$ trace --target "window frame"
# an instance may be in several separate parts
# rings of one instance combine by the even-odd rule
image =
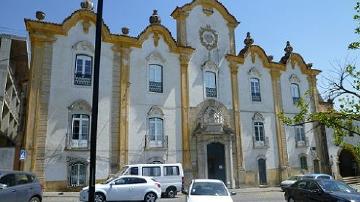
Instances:
[[[260,78],[254,77],[250,77],[250,93],[251,101],[254,102],[258,103],[262,102],[261,95],[261,82]],[[254,89],[253,87],[253,83],[257,83],[259,85],[254,85]],[[256,92],[256,89],[258,89],[258,92]]]
[[[88,149],[89,147],[90,132],[92,132],[90,130],[91,118],[89,114],[79,112],[81,113],[72,113],[70,119],[70,134],[69,143],[71,148],[74,149]],[[80,138],[84,136],[83,132],[82,134],[83,126],[84,121],[85,123],[85,119],[83,116],[87,117],[88,124],[87,131],[88,129],[87,137],[86,139]],[[74,123],[75,121],[79,121],[79,131],[78,135],[77,144],[75,143],[76,139],[74,139]],[[84,142],[86,142],[86,146],[80,146],[80,143],[83,142],[82,144],[84,144]],[[77,115],[81,116],[79,118],[73,117]]]
[[[164,131],[164,121],[163,117],[153,116],[148,118],[148,123],[149,127],[148,127],[149,145],[151,147],[163,147],[164,145],[165,136]],[[157,121],[161,121],[160,135],[156,132],[160,129],[158,128],[157,127]],[[152,126],[152,120],[154,120],[155,121],[154,126],[154,136],[152,136],[151,128]],[[151,138],[154,137],[154,139]]]
[[[300,85],[297,83],[292,82],[291,84],[290,82],[290,91],[293,103],[294,104],[295,104],[299,101],[300,97]],[[292,87],[296,86],[296,92],[295,94],[295,91],[292,89],[295,89],[295,88]],[[296,93],[297,95],[295,95]]]
[[[308,170],[308,166],[307,157],[305,155],[301,155],[299,158],[300,164],[300,168],[303,170]]]
[[[80,53],[75,55],[75,62],[73,74],[73,85],[78,86],[91,87],[93,82],[93,65],[94,67],[93,60],[93,56],[86,54]],[[85,77],[86,73],[86,61],[89,61],[83,59],[82,66],[83,64],[82,69],[81,76],[78,76],[78,57],[90,58],[90,78],[87,78]],[[89,83],[90,84],[81,84],[77,83],[76,79],[78,78],[84,78],[90,80]]]
[[[71,187],[76,187],[85,186],[87,183],[87,172],[88,166],[87,164],[83,162],[78,161],[76,162],[75,162],[68,164],[68,185]],[[76,175],[76,179],[75,177],[76,183],[72,183],[73,181],[73,177],[72,172],[73,167],[76,167],[77,170]],[[82,165],[84,170],[83,176],[84,176],[83,180],[83,184],[80,183],[80,175],[81,177],[80,169]]]
[[[160,94],[164,93],[164,74],[163,76],[164,70],[163,65],[155,63],[150,63],[149,62],[147,70],[148,68],[147,82],[148,80],[147,84],[148,92],[151,93],[160,93]],[[160,78],[161,82],[153,81],[151,81],[151,67],[152,67],[155,66],[160,67]],[[151,86],[150,82],[154,82],[162,84],[161,85],[161,90],[159,91],[153,91],[151,90]],[[155,78],[156,76],[156,71],[155,73]]]
[[[295,134],[295,138],[296,142],[298,142],[302,141],[306,142],[305,128],[304,124],[299,125],[295,126],[294,125]]]
[[[253,122],[254,134],[254,138],[255,142],[261,142],[265,143],[265,139],[266,139],[265,135],[264,122],[262,121],[257,120]],[[258,134],[257,132],[258,130]],[[262,135],[261,133],[262,131]]]
[[[218,77],[217,72],[210,70],[206,69],[205,71],[204,69],[203,77],[204,93],[206,98],[218,98],[218,80],[217,82]],[[214,81],[213,86],[214,84],[214,88],[210,88],[207,84],[208,84],[208,76],[206,76],[211,74],[213,77]],[[211,89],[215,89],[215,96],[208,96],[208,88]]]

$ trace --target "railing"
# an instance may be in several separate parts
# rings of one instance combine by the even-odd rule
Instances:
[[[206,96],[209,97],[217,97],[217,89],[215,88],[210,88],[206,87]]]
[[[307,137],[305,137],[305,140],[296,140],[296,147],[299,147],[297,148],[302,147],[309,147],[309,138]]]
[[[152,149],[156,148],[163,149],[167,149],[168,147],[168,136],[163,136],[162,138],[156,137],[156,138],[152,136],[146,135],[145,138],[145,149]]]
[[[70,134],[66,134],[66,149],[71,150],[85,150],[89,149],[89,141],[87,140],[73,140],[70,136],[72,135]]]
[[[149,91],[152,92],[162,93],[163,91],[163,84],[164,83],[160,82],[149,81]]]
[[[269,148],[269,137],[265,137],[265,140],[263,141],[256,140],[256,139],[253,135],[252,139],[253,137],[253,148],[256,149],[264,149]]]

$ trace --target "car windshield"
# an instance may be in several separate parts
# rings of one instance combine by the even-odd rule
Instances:
[[[320,181],[319,183],[324,190],[331,192],[335,192],[335,191],[351,193],[356,192],[355,190],[348,185],[342,182],[338,181],[333,181],[323,180],[325,181]]]
[[[202,195],[219,196],[228,196],[228,193],[223,183],[217,182],[194,182],[191,191],[190,195]]]

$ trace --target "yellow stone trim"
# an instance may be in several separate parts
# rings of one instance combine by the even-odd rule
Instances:
[[[283,124],[279,117],[280,112],[281,114],[282,108],[282,96],[281,92],[280,81],[281,71],[272,69],[270,72],[272,81],[273,97],[274,101],[275,119],[276,133],[278,149],[279,163],[279,167],[281,171],[281,176],[280,180],[285,180],[288,176],[288,169],[287,171],[288,163],[287,148],[285,130],[284,132]]]
[[[120,55],[120,109],[119,140],[119,168],[121,168],[127,164],[128,164],[128,130],[129,122],[128,124],[129,106],[129,88],[130,60],[130,56],[131,48],[118,47],[113,49],[116,51],[119,51]]]
[[[195,7],[199,5],[200,5],[204,8],[208,8],[206,9],[212,8],[217,10],[224,18],[227,22],[232,24],[236,27],[239,23],[234,16],[231,15],[228,11],[222,4],[215,0],[194,0],[194,1],[181,7],[177,7],[173,12],[171,15],[174,19],[179,19],[177,18],[183,17],[183,13],[191,10]]]
[[[239,99],[238,78],[238,64],[235,63],[230,61],[229,67],[230,67],[231,76],[231,80],[232,96],[234,122],[235,136],[236,154],[237,160],[236,164],[236,168],[238,179],[240,179],[241,173],[244,169],[243,160],[242,139],[241,135],[240,114],[239,106],[240,102]]]
[[[190,152],[190,139],[189,118],[189,95],[188,74],[188,65],[190,58],[191,54],[181,54],[179,60],[180,60],[181,76],[180,84],[181,86],[181,110],[182,132],[182,138],[183,158],[183,162],[184,170],[188,171],[192,169],[191,159]]]
[[[309,69],[304,61],[304,60],[301,55],[300,55],[296,53],[292,53],[289,58],[291,64],[294,69],[295,64],[298,64],[302,73],[308,75],[317,75],[322,71],[314,69]]]

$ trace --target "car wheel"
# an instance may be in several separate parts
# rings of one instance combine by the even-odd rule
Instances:
[[[157,198],[156,194],[152,192],[150,192],[146,194],[144,198],[144,201],[147,202],[155,202]]]
[[[33,197],[28,201],[31,202],[41,202],[40,198],[35,196]]]
[[[166,193],[167,197],[172,198],[174,198],[176,195],[176,188],[174,187],[169,187],[166,191]]]
[[[104,194],[100,193],[95,193],[95,202],[106,202],[106,198],[105,198]]]
[[[295,202],[295,200],[291,197],[289,197],[288,202]]]

